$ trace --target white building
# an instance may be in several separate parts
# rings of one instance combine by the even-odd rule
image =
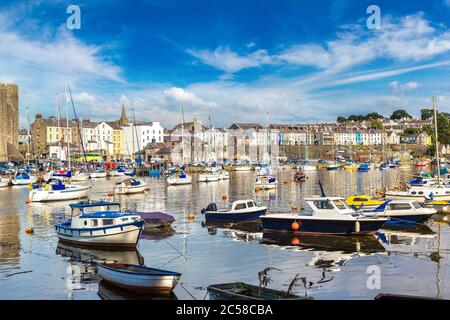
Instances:
[[[101,150],[110,155],[114,154],[113,135],[113,128],[107,123],[103,121],[98,123],[94,130],[95,135],[91,137],[94,139],[92,140],[97,142],[97,150]]]
[[[121,128],[124,130],[124,149],[125,155],[130,156],[141,150],[150,143],[155,143],[164,142],[163,138],[164,134],[164,129],[159,122],[140,122],[135,124],[131,123]]]

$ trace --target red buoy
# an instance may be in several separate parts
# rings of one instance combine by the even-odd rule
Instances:
[[[300,228],[300,224],[296,221],[294,221],[291,225],[292,230],[296,231]]]
[[[291,243],[293,245],[298,245],[300,244],[300,240],[299,238],[295,236],[295,237],[292,238]]]

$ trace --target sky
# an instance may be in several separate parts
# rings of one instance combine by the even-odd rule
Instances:
[[[57,95],[61,97],[63,111],[65,84],[69,83],[79,117],[94,120],[112,120],[120,118],[120,101],[125,101],[129,118],[133,109],[136,120],[160,121],[164,127],[171,128],[182,120],[181,107],[183,107],[186,121],[197,119],[208,125],[229,127],[233,122],[285,123],[332,122],[339,116],[377,112],[389,117],[395,109],[404,109],[418,117],[421,108],[430,107],[432,95],[438,95],[438,109],[450,113],[450,0],[414,1],[317,0],[313,1],[290,0],[260,1],[148,0],[126,1],[113,0],[67,1],[15,1],[1,0],[0,5],[0,82],[13,82],[20,86],[20,124],[27,127],[27,106],[31,122],[36,114],[55,115]],[[78,5],[81,13],[81,29],[69,29],[66,22],[70,15],[66,12],[70,4]],[[381,21],[379,29],[368,28],[367,21],[372,14],[366,10],[372,4],[379,5]]]

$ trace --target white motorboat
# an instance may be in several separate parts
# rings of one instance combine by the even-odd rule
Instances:
[[[98,265],[98,275],[105,281],[122,288],[138,292],[171,292],[178,283],[181,276],[181,273],[151,268],[144,266],[119,263],[103,263]]]
[[[201,182],[212,182],[219,181],[221,177],[219,172],[210,172],[206,173],[203,173],[199,175],[199,177],[198,181]]]
[[[345,235],[354,234],[373,234],[381,228],[388,220],[388,218],[374,217],[368,217],[356,212],[346,205],[343,198],[335,197],[318,197],[314,198],[309,198],[305,199],[307,205],[311,208],[312,212],[272,214],[268,214],[261,216],[262,224],[264,230],[269,230],[287,232],[294,232],[310,234],[341,234]]]
[[[252,169],[252,167],[248,165],[238,165],[234,167],[235,171],[244,171],[242,172],[251,171]]]
[[[145,192],[147,185],[145,182],[137,179],[131,178],[127,178],[117,183],[114,188],[113,191],[114,194],[133,194]]]
[[[138,214],[130,212],[121,212],[120,203],[112,202],[99,202],[95,203],[81,202],[79,203],[71,204],[71,217],[68,221],[55,225],[56,232],[60,241],[70,243],[81,245],[87,245],[97,247],[108,247],[115,248],[119,247],[135,249],[144,224],[143,220]]]
[[[29,201],[34,202],[41,202],[58,201],[80,199],[85,198],[89,196],[90,186],[74,185],[69,184],[65,184],[59,179],[52,178],[43,185],[41,186],[37,185],[30,185]]]
[[[0,178],[0,188],[8,187],[10,183],[10,178]]]
[[[178,172],[167,178],[167,183],[170,185],[181,185],[192,184],[192,177],[188,175],[187,175],[182,171],[180,172]]]
[[[206,221],[240,221],[240,222],[257,220],[260,216],[266,213],[268,207],[262,206],[258,206],[255,201],[250,199],[240,200],[234,201],[230,209],[218,209],[216,203],[210,203],[206,208],[201,211],[205,216]]]
[[[104,178],[108,175],[107,174],[106,172],[107,171],[99,169],[101,170],[95,170],[90,173],[90,177],[93,178]]]
[[[257,166],[259,167],[255,167],[255,169],[257,176],[266,176],[271,174],[272,172],[271,167],[267,166]]]
[[[76,171],[72,176],[70,180],[76,182],[86,181],[89,180],[89,174],[86,173],[82,171]]]
[[[110,171],[109,175],[112,177],[125,176],[125,169],[120,168],[115,170]]]
[[[429,219],[431,216],[437,212],[437,210],[433,208],[427,208],[423,207],[417,202],[413,200],[387,200],[386,202],[374,209],[368,210],[363,210],[361,213],[366,216],[373,217],[383,217],[390,218],[386,225],[392,224],[415,223],[422,223]]]
[[[317,167],[313,165],[310,165],[306,164],[304,165],[300,165],[299,167],[299,171],[304,172],[313,172],[317,170]]]
[[[230,179],[230,175],[228,171],[224,170],[221,170],[219,174],[220,174],[220,178],[221,180],[225,180]]]
[[[29,174],[30,173],[24,172],[20,172],[22,173],[17,172],[15,176],[13,177],[11,181],[13,185],[28,185],[34,183],[36,183],[37,179],[37,177]]]
[[[427,200],[450,200],[450,186],[430,185],[432,186],[412,186],[404,190],[395,190],[387,191],[385,195],[387,199],[404,200],[415,200],[422,203]]]
[[[264,190],[273,189],[277,188],[277,184],[278,184],[276,177],[270,176],[263,176],[257,178],[255,184],[255,189],[260,189]]]

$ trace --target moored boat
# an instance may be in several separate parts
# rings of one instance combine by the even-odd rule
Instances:
[[[90,177],[93,178],[106,178],[107,174],[105,170],[101,169],[97,169],[95,170],[90,173]]]
[[[312,211],[309,213],[267,214],[261,217],[263,230],[269,230],[287,232],[293,232],[309,234],[335,234],[356,235],[373,234],[381,228],[384,223],[389,219],[385,218],[378,218],[366,217],[347,206],[342,198],[336,197],[319,197],[304,199]]]
[[[278,182],[275,176],[263,176],[261,177],[257,177],[255,184],[255,189],[267,190],[270,189],[276,189],[277,187]]]
[[[344,170],[353,171],[357,170],[358,166],[354,163],[348,163],[344,166]]]
[[[55,226],[56,232],[60,241],[82,245],[100,247],[118,247],[134,249],[136,246],[145,221],[137,214],[129,212],[122,212],[120,208],[120,203],[112,202],[96,202],[92,203],[84,202],[70,204],[71,212],[71,218],[68,220]]]
[[[371,164],[369,163],[363,163],[365,164],[360,164],[358,167],[358,171],[361,172],[369,172],[372,168]]]
[[[10,178],[0,178],[0,188],[8,187],[10,183]]]
[[[450,186],[441,186],[438,185],[434,186],[413,186],[409,187],[405,190],[391,190],[386,192],[386,198],[390,199],[403,200],[414,200],[418,201],[422,203],[426,200],[450,200]]]
[[[336,163],[331,163],[333,164],[329,164],[326,168],[328,171],[332,171],[337,170],[340,168],[340,165]]]
[[[386,201],[377,199],[375,197],[367,195],[354,195],[356,196],[351,196],[346,199],[345,198],[345,203],[349,206],[356,209],[360,208],[367,209],[373,208],[373,209],[383,204]]]
[[[119,182],[117,182],[113,189],[113,193],[116,194],[133,194],[145,192],[147,185],[145,182],[137,179],[131,178],[125,178],[125,179]]]
[[[251,221],[256,220],[262,215],[266,213],[268,207],[262,206],[258,206],[255,201],[250,199],[240,200],[234,201],[230,209],[218,209],[216,203],[210,203],[206,208],[201,210],[202,214],[205,214],[205,221]]]
[[[182,171],[181,172],[177,172],[169,177],[166,180],[169,185],[179,185],[192,184],[192,177],[186,174]]]
[[[306,164],[304,165],[300,165],[299,167],[299,171],[304,172],[313,172],[317,170],[317,167],[313,165]]]
[[[403,223],[422,223],[428,220],[431,216],[437,212],[434,208],[425,208],[415,201],[411,200],[388,200],[377,208],[370,210],[363,210],[362,214],[368,217],[385,217],[390,219],[386,223],[386,225],[392,224]]]
[[[293,294],[289,294],[285,291],[281,291],[253,285],[241,282],[235,282],[233,283],[228,283],[211,285],[206,288],[208,292],[211,300],[305,300],[308,298],[301,297]]]
[[[52,178],[44,184],[40,185],[30,184],[30,189],[29,198],[31,202],[42,202],[59,201],[79,199],[85,198],[89,196],[90,187],[81,185],[64,184],[60,179]]]
[[[146,267],[146,266],[118,263],[103,263],[98,265],[98,275],[107,282],[122,288],[138,292],[150,292],[154,291],[161,292],[166,292],[170,293],[175,287],[181,277],[181,273]]]
[[[29,174],[30,173],[25,171],[23,172],[16,172],[15,176],[13,177],[11,181],[13,185],[28,185],[31,183],[36,183],[37,179],[37,177]]]

